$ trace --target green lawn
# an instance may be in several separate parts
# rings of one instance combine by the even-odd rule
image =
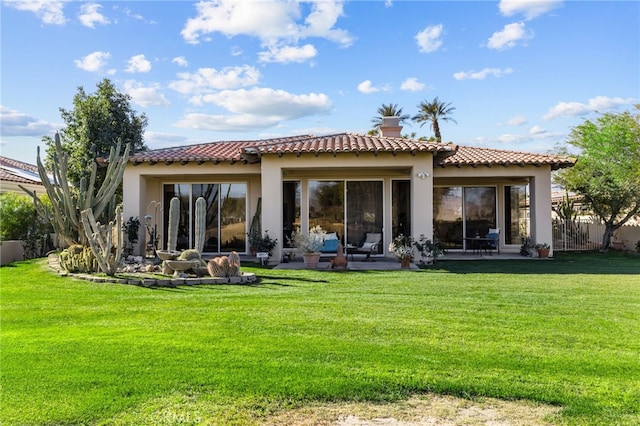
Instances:
[[[554,423],[585,424],[640,424],[640,256],[615,254],[560,255],[554,260],[440,262],[435,268],[420,271],[358,272],[284,271],[244,267],[262,277],[257,286],[219,285],[155,289],[113,284],[97,284],[65,278],[44,271],[42,261],[24,262],[0,268],[1,338],[0,366],[1,370],[0,424],[249,424],[263,414],[316,401],[394,401],[414,393],[433,392],[468,397],[481,396],[538,401],[563,407]]]

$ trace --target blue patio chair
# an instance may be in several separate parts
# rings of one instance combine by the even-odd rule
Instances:
[[[483,248],[484,248],[485,252],[489,252],[491,254],[494,249],[499,253],[499,248],[500,228],[494,228],[496,229],[490,228],[489,233],[485,236],[486,240]]]

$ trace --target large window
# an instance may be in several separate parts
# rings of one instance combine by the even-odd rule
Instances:
[[[163,200],[164,212],[163,241],[163,247],[166,247],[167,242],[170,200],[175,196],[180,199],[180,218],[178,232],[177,250],[193,248],[195,232],[195,203],[198,197],[203,197],[206,202],[206,224],[204,252],[216,253],[236,251],[246,252],[246,207],[247,189],[245,183],[205,183],[203,184],[165,184]]]
[[[411,234],[411,200],[410,196],[411,184],[410,180],[394,180],[392,183],[392,237],[394,238],[401,234],[406,236]]]
[[[357,246],[365,237],[365,233],[382,233],[383,223],[383,184],[382,180],[370,181],[328,181],[310,180],[308,184],[309,204],[309,226],[313,227],[318,225],[328,232],[336,232],[343,243]],[[379,251],[381,254],[383,245],[379,245]],[[284,209],[286,209],[286,196]]]
[[[283,247],[291,248],[290,240],[292,233],[300,228],[301,206],[301,181],[285,181],[283,184],[283,239],[284,237]]]
[[[464,237],[485,236],[490,228],[497,228],[496,191],[494,187],[435,187],[434,192],[434,235],[445,247],[453,249],[458,248],[464,248]]]
[[[504,190],[505,200],[505,244],[514,244],[518,245],[523,243],[522,237],[530,236],[530,208],[529,189],[528,185],[520,185],[518,186],[505,186]]]

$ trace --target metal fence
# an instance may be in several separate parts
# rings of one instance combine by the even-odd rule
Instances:
[[[594,250],[598,249],[601,245],[605,229],[604,224],[591,221],[572,220],[572,221],[557,219],[553,221],[553,240],[554,250],[561,251],[575,251]]]

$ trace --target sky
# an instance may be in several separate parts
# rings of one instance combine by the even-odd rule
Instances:
[[[308,134],[320,135],[344,132],[368,133],[380,105],[395,104],[411,117],[419,112],[419,104],[437,98],[455,108],[449,116],[456,121],[440,122],[443,142],[539,153],[549,152],[564,144],[572,128],[603,113],[629,111],[640,101],[640,1],[503,0],[499,1],[278,1],[256,0],[174,1],[123,1],[1,0],[0,155],[34,164],[42,138],[65,126],[59,108],[71,110],[79,87],[92,94],[101,80],[108,78],[120,92],[131,96],[131,108],[149,118],[144,141],[150,149],[224,140],[247,140]],[[407,122],[402,133],[433,137],[431,126]]]

